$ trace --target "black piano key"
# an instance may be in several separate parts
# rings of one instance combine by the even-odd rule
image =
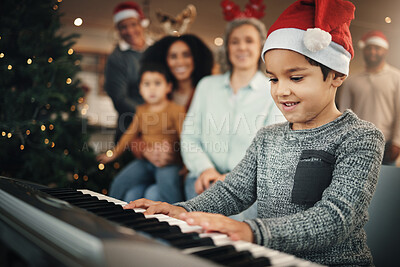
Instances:
[[[252,255],[249,251],[238,251],[240,252],[234,251],[236,252],[232,252],[216,256],[212,257],[207,257],[207,259],[211,260],[224,265],[228,265],[229,266],[241,261],[251,260],[254,259]]]
[[[97,202],[81,203],[78,202],[79,207],[84,209],[94,207],[113,207],[113,206],[118,208],[114,203],[105,201],[103,202]],[[117,210],[122,210],[122,207],[119,209]]]
[[[151,224],[152,223],[159,222],[158,219],[154,218],[147,218],[149,219],[142,217],[144,218],[133,218],[129,220],[130,219],[125,220],[122,224],[127,227],[133,228],[138,225],[142,225],[147,223]]]
[[[135,218],[145,217],[144,216],[142,213],[123,212],[125,213],[114,215],[106,216],[104,217],[115,222],[122,222],[128,219]]]
[[[115,215],[124,214],[124,210],[120,211],[122,210],[117,209],[116,210],[104,211],[97,211],[96,214],[97,215],[101,217],[105,217],[106,218],[107,216],[111,216]]]
[[[42,188],[39,190],[46,193],[57,192],[78,192],[74,189],[70,188]]]
[[[249,260],[245,260],[237,262],[232,264],[231,267],[257,267],[272,266],[270,260],[266,257],[259,257]]]
[[[119,210],[114,206],[90,206],[92,207],[88,207],[82,208],[88,211],[93,213],[100,212],[108,211],[112,211]]]
[[[231,267],[258,267],[271,266],[269,265],[265,265],[262,263],[260,263],[254,262],[254,259],[245,259],[247,260],[242,260],[237,262],[231,263],[228,265]]]
[[[96,204],[103,203],[108,203],[108,201],[106,200],[100,200],[93,198],[88,198],[86,199],[70,199],[66,202],[70,202],[68,203],[78,206],[78,205],[82,205],[82,206],[86,204],[93,203],[98,203]]]
[[[213,246],[215,245],[213,241],[210,237],[205,237],[207,238],[190,239],[186,240],[175,240],[169,241],[170,244],[175,247],[182,249],[190,248],[194,247],[207,246]]]
[[[205,258],[212,258],[216,256],[222,255],[228,253],[235,252],[236,250],[234,246],[232,245],[223,245],[225,246],[221,246],[204,250],[199,251],[192,253],[194,255]]]
[[[67,191],[63,191],[65,192],[46,192],[50,195],[53,195],[51,196],[62,198],[60,197],[76,196],[83,196],[84,194],[82,192],[78,191],[71,191],[73,192]]]
[[[71,199],[71,200],[78,199],[97,199],[98,201],[98,198],[93,197],[89,195],[74,195],[64,196],[66,195],[60,196],[53,196],[52,194],[52,196],[60,199],[65,200],[67,201]]]
[[[139,229],[155,227],[170,227],[170,225],[166,222],[161,222],[157,220],[158,221],[147,222],[143,222],[135,225],[134,228],[139,230]]]
[[[164,240],[170,241],[183,239],[187,240],[190,239],[199,238],[199,234],[195,232],[192,232],[188,233],[170,233],[162,235],[158,235],[158,238],[160,238]]]
[[[149,234],[155,237],[158,237],[158,235],[162,235],[176,233],[181,233],[181,229],[177,226],[176,225],[170,226],[160,225],[162,226],[153,227],[146,227],[139,229],[132,228],[135,230],[141,231]]]

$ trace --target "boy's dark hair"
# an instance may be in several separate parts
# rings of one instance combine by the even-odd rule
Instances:
[[[332,69],[306,56],[305,57],[310,64],[314,66],[319,66],[322,72],[323,76],[323,79],[325,82],[330,71],[332,71]]]
[[[332,71],[333,71],[332,69],[310,58],[306,56],[304,56],[311,65],[315,66],[319,66],[322,72],[323,76],[323,80],[326,81],[328,74]],[[345,74],[338,73],[338,71],[336,76],[342,76]]]
[[[170,73],[166,67],[162,64],[155,62],[146,62],[142,64],[139,73],[139,81],[143,80],[142,79],[143,74],[146,72],[156,72],[162,74],[165,78],[168,83],[172,82]]]

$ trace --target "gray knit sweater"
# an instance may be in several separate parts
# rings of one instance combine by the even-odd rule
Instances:
[[[368,207],[374,193],[382,160],[384,141],[383,134],[372,124],[359,119],[352,111],[348,110],[341,116],[328,124],[312,129],[291,131],[289,123],[278,124],[262,128],[257,134],[243,159],[226,178],[224,182],[218,182],[208,190],[191,200],[176,204],[190,211],[202,211],[227,215],[235,214],[247,208],[258,199],[258,219],[244,221],[252,228],[256,243],[315,262],[327,265],[354,266],[372,266],[372,256],[366,244],[366,235],[363,227],[368,219]]]

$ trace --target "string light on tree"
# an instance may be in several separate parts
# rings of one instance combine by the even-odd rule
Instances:
[[[51,57],[48,58],[48,63],[52,63],[53,62],[53,58]]]
[[[67,84],[71,84],[72,83],[72,79],[71,78],[67,78],[66,81]]]
[[[75,52],[74,51],[71,47],[68,51],[68,54],[71,55]]]
[[[8,67],[8,70],[10,70],[12,69],[12,65],[8,65],[7,69]]]
[[[31,65],[29,64],[32,64],[32,59],[28,58],[27,63],[27,64]]]
[[[113,151],[111,150],[107,150],[106,155],[108,157],[112,157],[113,155]]]
[[[74,25],[78,27],[82,25],[83,23],[83,22],[82,18],[76,18],[74,21]]]
[[[101,171],[105,169],[105,167],[103,163],[99,163],[101,164],[98,164],[98,169],[101,170]]]
[[[4,58],[4,53],[0,53],[0,58]]]

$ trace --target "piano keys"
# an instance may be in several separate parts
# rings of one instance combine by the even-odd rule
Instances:
[[[121,209],[125,202],[85,189],[77,190],[66,188],[58,188],[54,189],[20,180],[0,177],[0,198],[1,204],[0,229],[13,232],[13,236],[25,241],[28,254],[38,253],[38,259],[32,260],[32,255],[24,255],[25,251],[18,251],[16,243],[9,240],[11,236],[0,236],[0,241],[6,244],[30,266],[45,266],[43,262],[56,263],[60,266],[153,266],[158,264],[165,266],[307,266],[322,266],[291,255],[243,241],[231,241],[227,235],[216,233],[203,233],[200,226],[189,226],[186,222],[161,214],[143,216],[143,209],[127,210]]]

